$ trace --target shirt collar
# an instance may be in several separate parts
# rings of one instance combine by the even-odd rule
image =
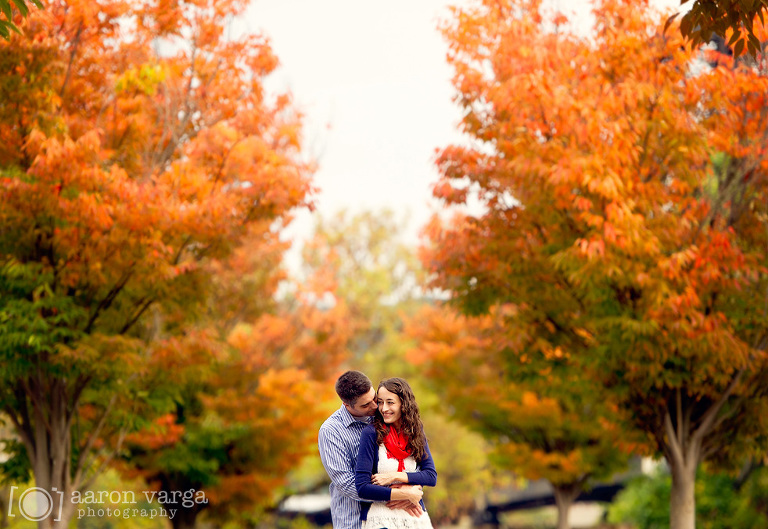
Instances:
[[[364,421],[358,421],[346,408],[343,403],[339,410],[342,420],[347,428],[356,423],[364,424],[370,424],[372,417],[366,417]]]

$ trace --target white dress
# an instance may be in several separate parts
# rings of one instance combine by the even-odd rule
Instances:
[[[421,516],[417,517],[411,515],[403,509],[390,509],[386,506],[386,502],[373,502],[365,520],[362,524],[362,529],[433,529],[428,513],[424,511]],[[377,473],[396,472],[398,468],[398,460],[387,456],[386,448],[379,444]],[[417,470],[417,465],[413,457],[408,456],[404,461],[406,472],[413,472]]]

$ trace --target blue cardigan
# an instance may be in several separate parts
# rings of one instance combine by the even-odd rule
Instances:
[[[386,502],[391,499],[392,488],[372,484],[372,475],[377,468],[378,462],[378,447],[375,426],[372,424],[365,427],[362,431],[356,467],[355,480],[356,489],[359,497],[365,500]],[[419,471],[407,473],[409,484],[425,486],[436,486],[437,474],[428,444],[425,447],[425,455],[418,467]],[[361,503],[361,520],[366,520],[371,503]],[[420,503],[423,510],[427,511],[422,500]]]

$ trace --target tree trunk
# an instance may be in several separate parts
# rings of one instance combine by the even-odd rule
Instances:
[[[194,495],[191,491],[198,491],[202,489],[202,484],[198,482],[192,482],[188,481],[182,477],[180,480],[174,480],[169,476],[164,474],[159,476],[160,486],[159,500],[168,513],[169,519],[174,529],[194,529],[196,525],[196,520],[198,516],[207,505],[207,501],[204,503],[199,503],[194,500]]]
[[[72,484],[70,476],[70,455],[71,431],[66,415],[66,411],[56,391],[52,391],[47,403],[50,407],[44,411],[40,405],[34,406],[33,411],[35,417],[33,425],[35,438],[32,463],[36,486],[43,491],[38,493],[38,503],[50,502],[50,514],[38,520],[38,529],[52,529],[67,528],[74,513],[74,507],[71,502],[72,494]],[[38,402],[46,402],[39,398]]]
[[[0,490],[0,529],[4,529],[8,527],[9,523],[7,515],[10,505],[9,501],[10,497],[10,487],[4,485]]]
[[[173,517],[169,519],[174,529],[194,529],[196,525],[196,520],[201,510],[196,506],[192,508],[187,508],[178,503],[167,503],[163,505],[169,513],[169,517],[172,508],[174,510]]]
[[[37,449],[33,463],[35,482],[35,486],[44,491],[37,493],[39,503],[50,502],[50,515],[38,520],[38,529],[64,529],[68,527],[69,523],[75,512],[74,506],[71,502],[73,490],[72,483],[69,477],[70,465],[68,460],[70,451],[66,449],[66,444],[71,442],[68,428],[61,429],[62,424],[58,421],[53,420],[50,434],[39,433]],[[45,430],[44,426],[38,428],[36,424],[36,430]]]
[[[558,514],[557,523],[557,529],[570,529],[569,518],[569,511],[571,506],[580,493],[581,491],[581,485],[573,484],[565,486],[559,486],[553,484],[555,500]]]
[[[671,464],[672,484],[670,503],[670,529],[695,529],[695,482],[696,470],[698,465],[694,463],[687,464]]]
[[[713,406],[706,413],[701,425],[694,430],[691,425],[692,404],[678,392],[676,396],[674,419],[668,409],[665,415],[665,437],[662,445],[672,478],[672,484],[670,500],[670,529],[695,529],[695,479],[702,452],[703,437],[711,431],[719,406]]]
[[[193,529],[195,528],[197,513],[192,514],[186,513],[185,514],[177,513],[171,521],[172,525],[174,529]]]
[[[82,474],[87,457],[93,450],[93,445],[101,430],[114,398],[107,406],[101,419],[91,433],[86,443],[81,446],[79,455],[74,462],[71,448],[73,443],[72,428],[73,410],[77,408],[81,387],[68,388],[66,381],[60,377],[30,378],[17,386],[15,393],[20,404],[16,410],[6,409],[26,449],[31,465],[35,483],[35,490],[17,490],[13,501],[15,506],[24,502],[23,517],[37,523],[38,529],[66,529],[76,513],[76,505],[72,503],[73,495],[83,485]]]

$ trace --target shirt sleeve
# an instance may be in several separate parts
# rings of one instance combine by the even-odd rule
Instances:
[[[358,454],[355,476],[355,483],[358,495],[365,500],[374,501],[389,501],[391,497],[391,488],[385,487],[372,484],[372,473],[376,450],[378,450],[376,442],[376,434],[375,430],[372,426],[368,426],[362,431],[360,447]]]
[[[423,486],[436,486],[437,474],[433,459],[427,442],[425,445],[425,455],[419,466],[419,471],[415,472],[407,472],[408,478],[408,483]]]
[[[325,428],[320,428],[318,436],[318,445],[321,461],[327,473],[339,492],[345,496],[357,501],[362,501],[362,499],[357,493],[355,485],[355,472],[350,466],[349,460],[345,456],[345,451],[343,446],[339,439],[332,430]]]

